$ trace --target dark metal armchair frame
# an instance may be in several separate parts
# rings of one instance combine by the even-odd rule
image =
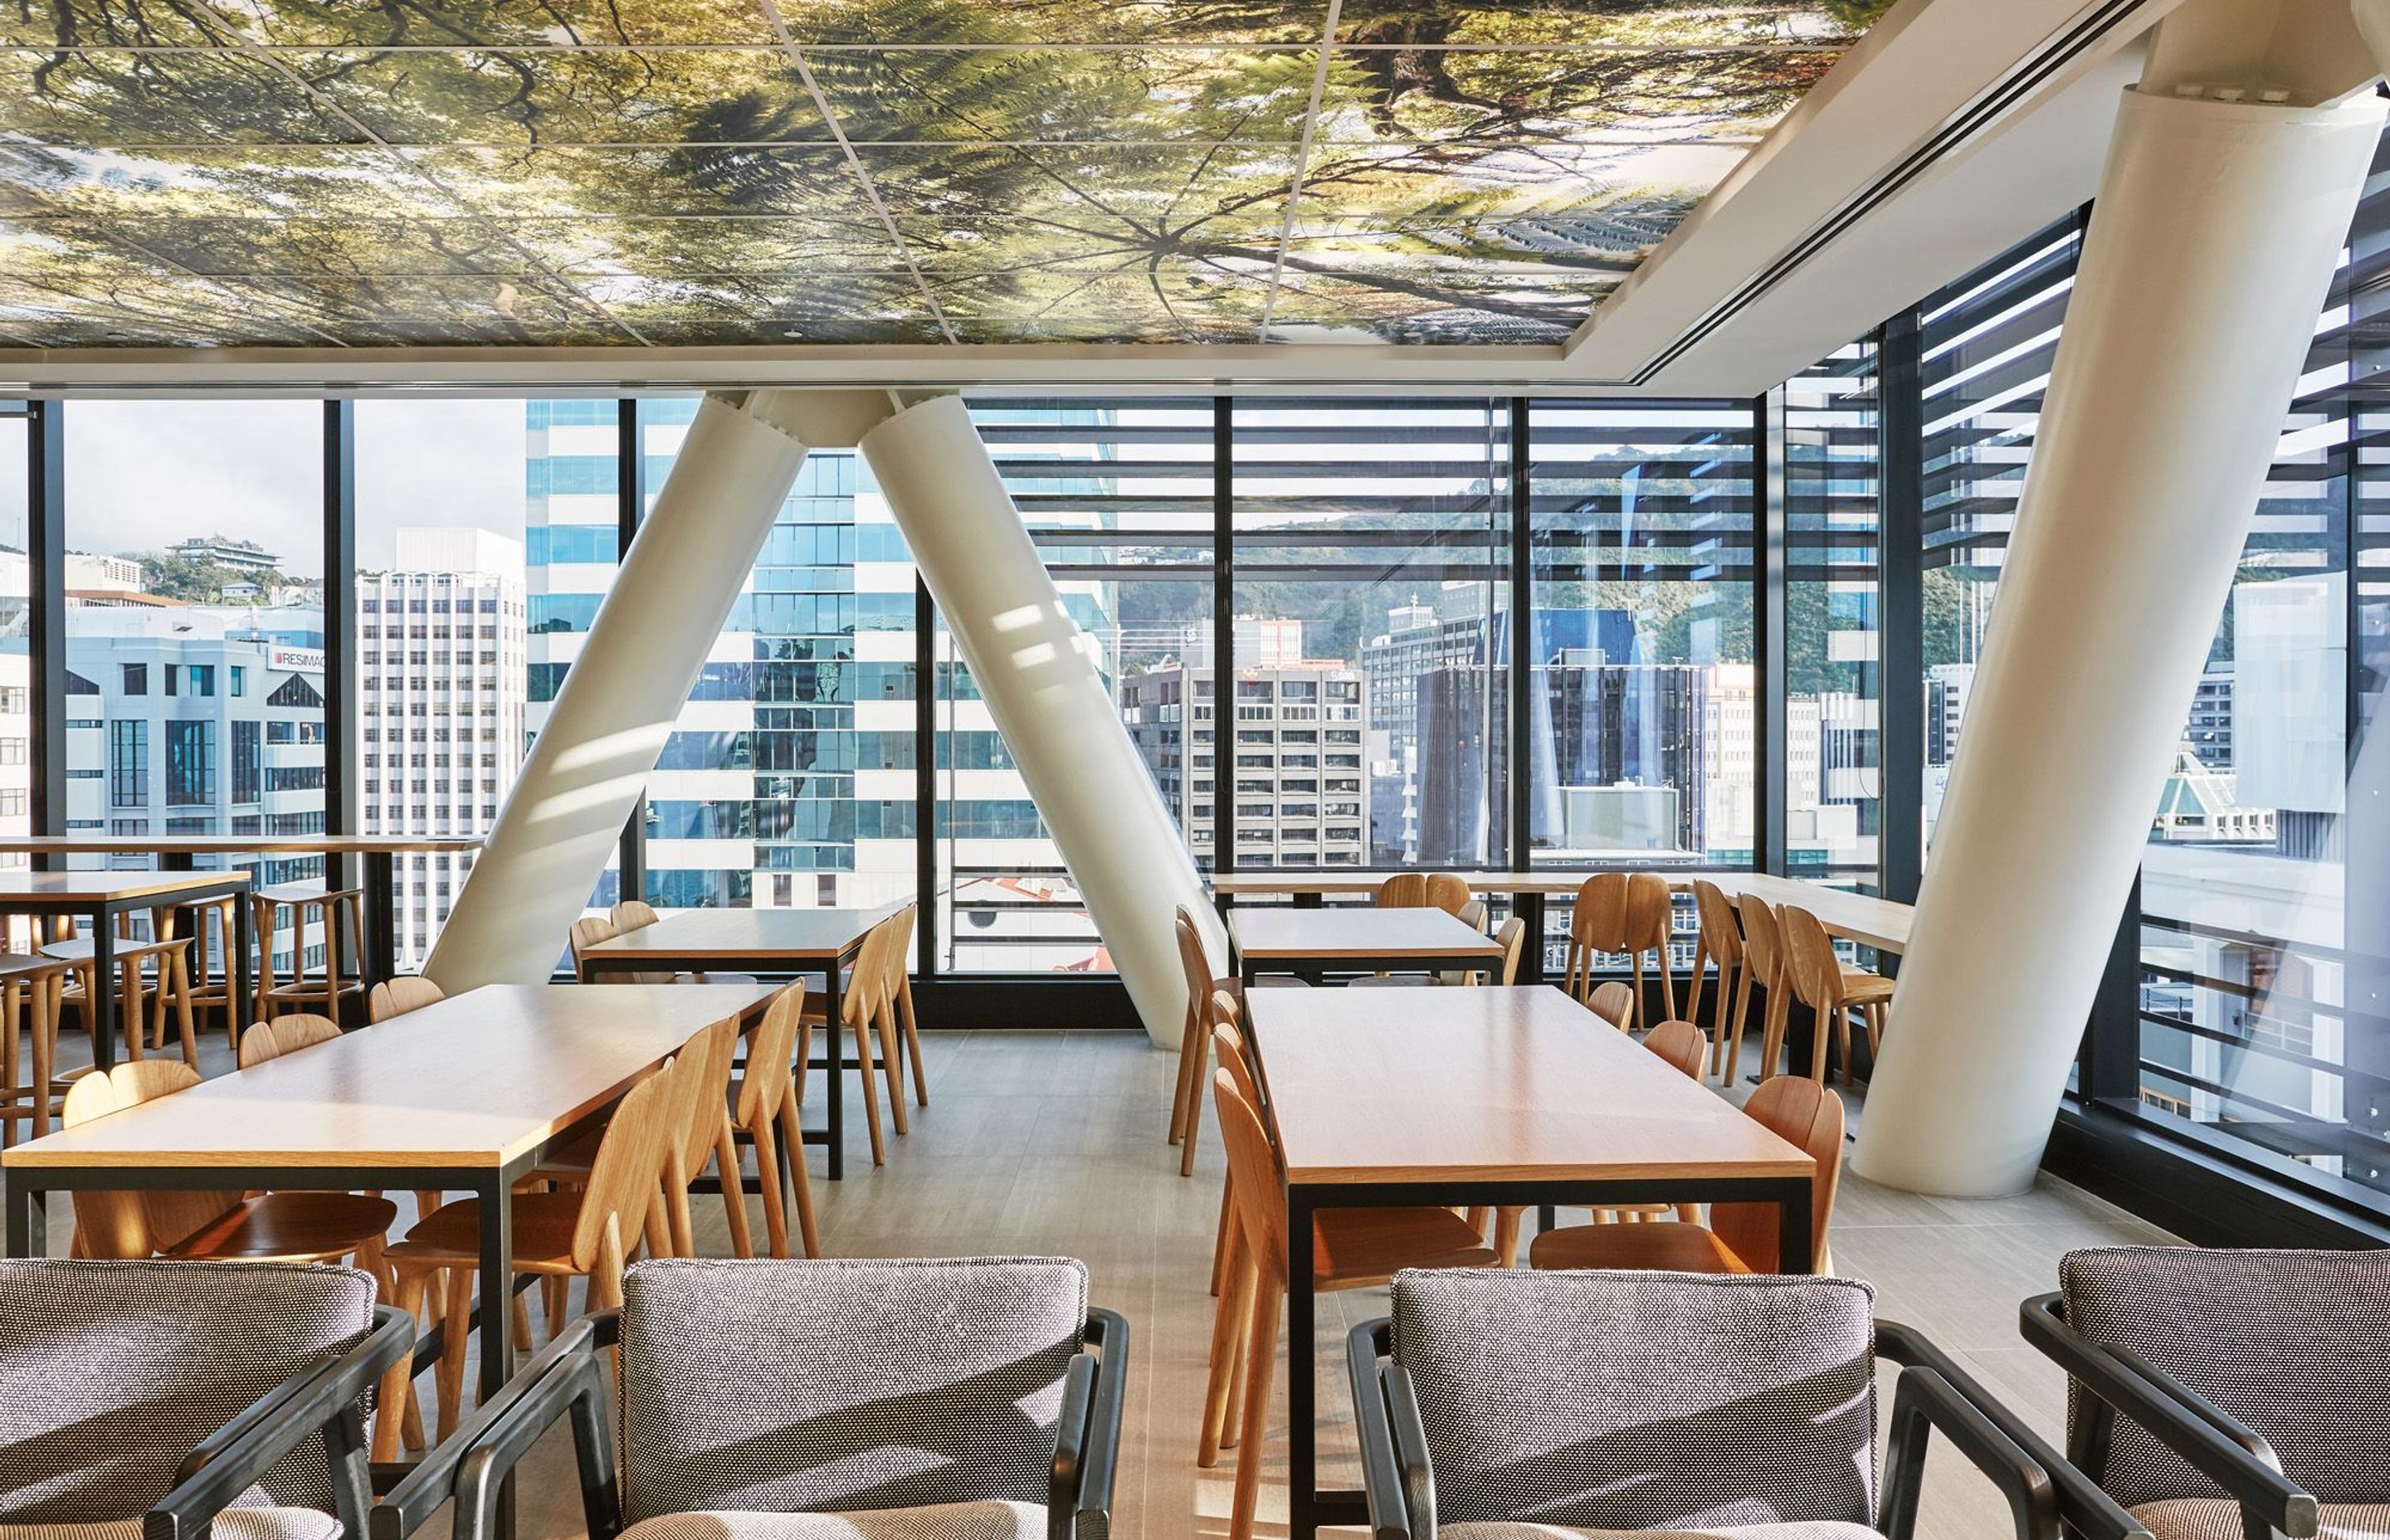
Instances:
[[[505,1486],[520,1459],[560,1419],[571,1423],[589,1540],[614,1540],[625,1528],[601,1353],[619,1342],[619,1314],[608,1310],[576,1320],[450,1438],[424,1458],[372,1510],[369,1540],[406,1540],[453,1498],[456,1505],[452,1540],[500,1540]],[[1107,1530],[1123,1426],[1129,1328],[1124,1317],[1110,1310],[1090,1308],[1082,1333],[1087,1346],[1073,1357],[1064,1377],[1047,1506],[1049,1540],[1073,1540],[1083,1521],[1093,1521],[1099,1534]]]
[[[2319,1534],[2319,1501],[2284,1474],[2269,1441],[2141,1354],[2122,1344],[2094,1342],[2065,1321],[2062,1295],[2052,1292],[2029,1298],[2020,1308],[2023,1337],[2068,1372],[2080,1400],[2068,1437],[2068,1457],[2095,1480],[2106,1469],[2117,1417],[2121,1414],[2146,1431],[2241,1506],[2246,1540],[2267,1540],[2273,1534],[2302,1540]]]
[[[2151,1540],[2147,1531],[2086,1476],[2070,1465],[1937,1347],[1909,1328],[1880,1320],[1875,1327],[1876,1355],[1903,1366],[1895,1388],[1878,1522],[1888,1540],[1910,1540],[1915,1532],[1929,1437],[1937,1430],[1998,1488],[2009,1503],[2019,1540]],[[1433,1470],[1422,1423],[1407,1372],[1392,1360],[1392,1322],[1382,1317],[1358,1325],[1348,1334],[1348,1365],[1356,1408],[1372,1540],[1433,1540],[1437,1533]]]
[[[391,1306],[375,1306],[372,1327],[365,1338],[336,1359],[294,1375],[200,1443],[178,1466],[173,1487],[142,1516],[144,1540],[208,1540],[214,1519],[312,1437],[320,1435],[329,1468],[335,1511],[346,1540],[366,1540],[371,1498],[364,1415],[365,1402],[386,1369],[412,1351],[413,1321]]]

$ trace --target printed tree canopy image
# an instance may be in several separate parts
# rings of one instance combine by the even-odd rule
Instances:
[[[700,344],[1360,341],[1551,344],[1565,339],[1839,58],[1886,0],[1351,0],[1329,35],[1326,5],[1202,0],[45,0],[0,20],[0,346]]]

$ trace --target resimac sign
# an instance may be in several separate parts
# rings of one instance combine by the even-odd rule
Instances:
[[[267,667],[272,670],[321,674],[326,669],[326,656],[323,650],[276,646],[269,648],[267,655]]]

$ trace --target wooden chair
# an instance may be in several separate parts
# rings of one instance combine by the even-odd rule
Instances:
[[[1776,1273],[1779,1260],[1780,1210],[1771,1202],[1714,1203],[1708,1226],[1682,1224],[1570,1226],[1540,1234],[1530,1248],[1530,1265],[1546,1269],[1635,1269],[1715,1274]],[[1814,1080],[1779,1075],[1763,1082],[1745,1104],[1744,1113],[1812,1158],[1816,1167],[1812,1200],[1814,1272],[1828,1274],[1827,1231],[1838,1183],[1845,1112],[1837,1094]]]
[[[1375,891],[1374,903],[1377,907],[1423,907],[1429,905],[1429,878],[1423,873],[1406,872],[1397,874],[1383,880]]]
[[[1606,1022],[1623,1031],[1628,1030],[1634,1012],[1635,992],[1632,986],[1618,981],[1608,981],[1596,987],[1585,1002],[1588,1009]]]
[[[335,1262],[379,1246],[396,1216],[396,1207],[384,1199],[336,1192],[272,1192],[246,1198],[238,1190],[157,1190],[142,1192],[84,1189],[75,1192],[76,1255],[96,1258],[141,1258],[156,1255],[182,1261],[242,1261]],[[78,1080],[65,1101],[63,1123],[71,1129],[111,1113],[187,1089],[200,1082],[197,1071],[176,1060],[154,1059],[122,1063],[105,1074],[96,1072]]]
[[[1502,950],[1502,958],[1496,982],[1503,986],[1515,985],[1528,938],[1527,923],[1523,918],[1515,916],[1506,919],[1495,935]]]
[[[307,1013],[295,1013],[255,1022],[242,1033],[238,1050],[238,1068],[247,1070],[284,1055],[341,1037],[341,1027],[329,1018]]]
[[[56,1063],[58,1032],[70,967],[65,962],[34,955],[0,954],[0,1149],[13,1142],[19,1120],[25,1122],[27,1138],[39,1138],[49,1131],[51,1117],[60,1110],[64,1086],[87,1071],[59,1075]],[[21,1050],[30,1046],[30,1063]]]
[[[1703,1079],[1704,1059],[1708,1048],[1707,1037],[1697,1025],[1686,1020],[1672,1020],[1659,1023],[1644,1037],[1642,1046],[1690,1078]]]
[[[1215,992],[1226,990],[1232,1000],[1238,993],[1235,982],[1214,975],[1199,926],[1183,905],[1175,911],[1175,937],[1188,995],[1168,1138],[1170,1144],[1182,1146],[1180,1175],[1191,1177],[1195,1165],[1206,1063],[1211,1043],[1211,1002]]]
[[[918,905],[906,904],[887,919],[893,930],[883,951],[880,1003],[889,1094],[893,1105],[900,1110],[904,1099],[901,1071],[908,1059],[917,1104],[926,1107],[929,1101],[910,987],[910,977]],[[906,1132],[900,1116],[898,1132]]]
[[[1572,914],[1566,980],[1569,992],[1581,1000],[1587,999],[1594,987],[1595,960],[1600,955],[1624,955],[1631,957],[1634,980],[1634,1007],[1629,1024],[1640,1024],[1645,981],[1644,953],[1656,951],[1663,997],[1669,1014],[1674,1014],[1674,991],[1668,943],[1673,918],[1673,895],[1664,878],[1651,873],[1599,873],[1581,884]]]
[[[1754,985],[1767,993],[1762,1026],[1763,1047],[1780,1042],[1780,1018],[1790,1009],[1791,991],[1782,976],[1783,945],[1777,910],[1754,894],[1744,893],[1735,901],[1746,954],[1734,1015],[1734,1026],[1724,1050],[1724,1077],[1729,1084],[1739,1072],[1749,999]],[[1776,1072],[1773,1056],[1764,1056],[1759,1073],[1762,1080]]]
[[[802,1081],[793,1066],[810,1062],[811,1028],[802,1020],[805,987],[802,981],[786,987],[770,1002],[752,1043],[730,1117],[735,1136],[742,1134],[755,1146],[769,1255],[789,1257],[787,1218],[780,1163],[785,1151],[804,1256],[821,1256],[801,1124]]]
[[[286,1009],[303,1010],[340,1020],[345,1000],[363,1002],[365,987],[362,982],[362,889],[288,884],[262,888],[250,897],[258,948],[254,1016],[263,1020]],[[291,969],[288,978],[279,976],[274,961],[276,940],[287,913],[292,938]],[[320,972],[308,965],[306,939],[311,916],[322,923],[326,956]]]
[[[614,938],[621,933],[611,920],[598,917],[585,917],[574,921],[567,934],[570,957],[576,979],[585,977],[583,968],[585,955],[589,948]],[[596,982],[651,982],[648,976],[610,972],[596,976]]]
[[[198,1053],[188,965],[189,941],[172,937],[142,941],[121,931],[111,949],[118,971],[117,1021],[123,1057],[129,1061],[142,1059],[147,1051],[163,1049],[170,1013],[177,1030],[184,1062],[196,1067]],[[70,972],[59,1003],[78,1008],[87,1032],[92,1022],[91,1002],[95,987],[96,950],[91,939],[78,937],[48,943],[39,950],[42,956],[67,964]]]
[[[685,1045],[681,1055],[697,1060],[697,1067],[684,1073],[677,1105],[664,1109],[667,1131],[659,1180],[666,1208],[672,1255],[687,1258],[697,1256],[688,1193],[711,1159],[716,1163],[733,1256],[744,1259],[753,1255],[739,1157],[731,1126],[728,1103],[739,1043],[739,1019],[733,1016],[704,1030]]]
[[[1850,1021],[1854,1010],[1863,1018],[1873,1052],[1881,1046],[1882,1013],[1893,996],[1894,980],[1842,962],[1830,934],[1811,912],[1788,904],[1777,911],[1781,927],[1782,966],[1792,995],[1816,1013],[1809,1077],[1822,1082],[1826,1072],[1827,1040],[1831,1025],[1844,1084],[1855,1084]],[[1787,1012],[1770,1013],[1775,1036],[1764,1045],[1764,1073],[1772,1072],[1784,1039]]]
[[[446,998],[443,991],[429,979],[408,975],[396,977],[376,984],[368,996],[368,1021],[374,1025],[422,1008]]]
[[[179,933],[186,929],[192,943],[188,970],[192,1008],[203,1021],[213,1012],[236,1050],[240,1029],[234,998],[237,982],[236,951],[238,942],[237,914],[243,896],[236,893],[178,903],[172,909]]]
[[[886,1030],[881,1007],[886,978],[885,951],[894,941],[893,918],[873,927],[863,939],[841,995],[841,1023],[828,1023],[822,1007],[805,1007],[807,1022],[853,1033],[865,1115],[874,1166],[886,1163],[885,1139],[880,1116],[877,1084],[881,1057],[873,1047],[874,1032]],[[892,1110],[896,1132],[908,1133],[906,1111],[900,1097]]]
[[[683,1086],[671,1069],[694,1059],[675,1059],[667,1069],[633,1087],[617,1105],[585,1187],[513,1195],[513,1271],[546,1277],[587,1277],[591,1309],[612,1308],[621,1304],[623,1271],[659,1198],[660,1170],[669,1126],[662,1113]],[[443,1440],[456,1430],[464,1385],[468,1333],[460,1327],[470,1319],[479,1255],[480,1200],[469,1198],[448,1204],[418,1224],[384,1254],[395,1271],[396,1304],[410,1315],[417,1310],[433,1276],[445,1272],[448,1281],[443,1318],[459,1328],[447,1332],[434,1383],[440,1396],[438,1436]],[[373,1458],[392,1461],[401,1454],[402,1423],[391,1414],[413,1404],[412,1363],[402,1361],[382,1378]]]
[[[624,934],[658,923],[662,916],[649,904],[641,899],[623,899],[611,905],[607,918],[617,934]]]
[[[1261,1477],[1261,1457],[1281,1328],[1280,1312],[1289,1280],[1289,1243],[1282,1166],[1254,1106],[1236,1078],[1245,1060],[1232,1032],[1218,1043],[1214,1091],[1228,1160],[1235,1213],[1233,1287],[1216,1311],[1198,1464],[1214,1466],[1223,1446],[1240,1444],[1229,1540],[1251,1540]],[[1327,1210],[1317,1214],[1312,1237],[1316,1286],[1320,1292],[1382,1285],[1403,1268],[1485,1266],[1495,1259],[1479,1234],[1446,1208]]]
[[[1725,1062],[1724,1050],[1730,1030],[1739,1040],[1741,1021],[1731,1017],[1731,1009],[1747,1005],[1747,992],[1741,987],[1747,955],[1733,904],[1716,884],[1698,878],[1691,883],[1699,926],[1684,1020],[1699,1023],[1701,1000],[1707,971],[1714,965],[1717,978],[1711,1020],[1711,1072],[1722,1072]]]

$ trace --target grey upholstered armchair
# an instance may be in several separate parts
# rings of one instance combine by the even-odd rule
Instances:
[[[2390,1534],[2390,1251],[2237,1251],[2145,1246],[2075,1251],[2061,1262],[2061,1290],[2024,1303],[2024,1335],[2069,1372],[2069,1456],[2162,1540],[2260,1540],[2270,1534],[2349,1540]]]
[[[1084,1265],[1063,1259],[763,1260],[647,1262],[628,1271],[621,1312],[594,1316],[561,1338],[387,1497],[374,1516],[375,1540],[404,1540],[453,1495],[457,1540],[483,1540],[494,1532],[501,1480],[547,1427],[571,1418],[591,1539],[595,1540],[1105,1540],[1123,1408],[1127,1327],[1116,1314],[1088,1307]],[[617,1469],[599,1367],[600,1354],[619,1343],[623,1456]]]
[[[412,1326],[397,1312],[375,1306],[374,1280],[354,1269],[271,1264],[31,1260],[0,1261],[0,1537],[18,1540],[162,1540],[212,1534],[235,1540],[363,1540],[369,1497],[363,1424],[365,1400],[383,1369],[412,1347]]]
[[[1872,1291],[1860,1282],[1822,1277],[1715,1277],[1642,1272],[1445,1270],[1397,1275],[1392,1317],[1355,1328],[1350,1353],[1371,1531],[1377,1540],[1538,1540],[1685,1531],[1744,1540],[1906,1540],[1914,1531],[1929,1430],[1939,1431],[2007,1496],[2020,1540],[2056,1540],[2062,1524],[2084,1538],[2140,1536],[2132,1521],[1921,1337],[1871,1317]],[[1900,1364],[1881,1494],[1877,1481],[1876,1365],[1879,1355]]]

